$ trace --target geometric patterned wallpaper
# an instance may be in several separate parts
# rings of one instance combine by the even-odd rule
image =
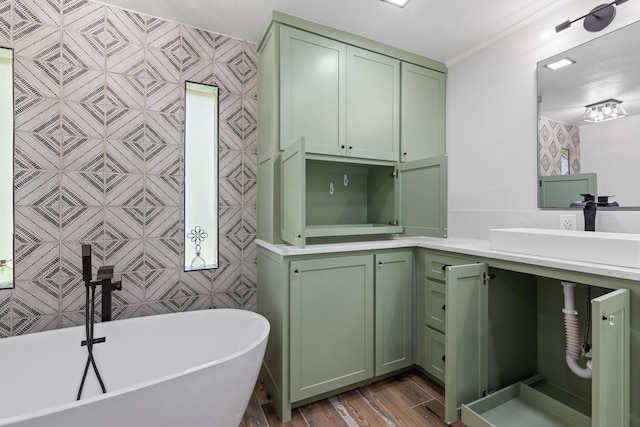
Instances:
[[[580,173],[580,131],[579,127],[567,124],[544,118],[540,118],[538,125],[539,175],[544,176],[561,175],[561,148],[568,148],[570,155],[570,174]]]
[[[84,287],[81,281],[81,243],[92,243],[94,275],[99,265],[115,265],[116,276],[123,280],[123,290],[113,294],[114,319],[209,308],[228,307],[256,310],[256,142],[257,66],[255,45],[241,40],[86,0],[0,0],[0,46],[14,48],[15,100],[15,290],[0,290],[0,337],[84,324]],[[215,270],[183,273],[183,96],[185,79],[219,86],[219,199],[220,267]]]

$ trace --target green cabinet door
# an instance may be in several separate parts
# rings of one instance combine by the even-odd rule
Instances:
[[[375,376],[381,375],[412,365],[413,327],[413,298],[412,251],[403,251],[383,254],[376,254],[375,259],[376,266],[375,279]]]
[[[445,155],[445,97],[446,75],[426,68],[402,62],[401,89],[401,116],[400,120],[401,132],[401,161],[410,161],[437,156]]]
[[[540,176],[539,179],[538,195],[540,208],[568,208],[572,202],[583,200],[582,194],[588,194],[597,195],[597,177],[596,173],[584,173],[582,174],[559,175],[549,176]]]
[[[445,341],[446,358],[445,363],[445,422],[450,424],[458,420],[461,404],[478,400],[487,389],[488,379],[488,306],[487,264],[478,264],[447,266],[445,270],[446,304]]]
[[[306,205],[305,201],[306,193],[306,170],[305,139],[301,138],[280,155],[281,189],[281,201],[282,205],[280,210],[281,214],[281,239],[286,242],[297,247],[304,248],[306,236],[305,237],[306,217]]]
[[[356,255],[314,260],[291,261],[290,266],[290,302],[291,402],[308,398],[373,377],[373,306],[374,302],[373,255]]]
[[[399,157],[400,131],[399,126],[400,88],[400,62],[396,59],[352,46],[347,46],[347,147],[346,154],[351,157],[382,160],[398,161]]]
[[[346,135],[345,123],[346,111],[346,45],[323,37],[293,28],[282,26],[280,32],[280,149],[284,150],[292,143],[303,137],[307,140],[307,151],[311,153],[334,155],[343,155]]]
[[[592,300],[593,338],[593,352],[592,407],[592,427],[618,427],[629,426],[630,419],[630,292],[626,289],[620,289]]]
[[[397,164],[397,174],[394,191],[395,218],[399,220],[399,225],[403,227],[403,236],[420,236],[447,237],[447,156],[438,156],[432,158]]]

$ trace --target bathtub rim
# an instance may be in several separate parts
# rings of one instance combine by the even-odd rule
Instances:
[[[0,419],[0,426],[8,425],[15,422],[24,421],[53,413],[70,409],[81,404],[88,404],[148,387],[183,376],[192,374],[211,367],[242,356],[250,352],[260,345],[267,339],[270,332],[270,325],[267,319],[258,313],[249,310],[230,308],[215,308],[210,309],[171,313],[160,314],[149,316],[121,319],[112,321],[112,323],[125,323],[146,318],[151,318],[156,316],[171,317],[188,314],[193,314],[210,311],[241,313],[257,319],[264,328],[264,329],[258,338],[248,346],[227,356],[193,367],[178,371],[174,373],[162,376],[152,380],[146,381],[130,386],[121,388],[117,390],[99,394],[79,400],[52,406],[44,409],[29,412],[23,415],[16,415]],[[8,337],[7,339],[25,337],[23,336]],[[84,328],[84,326],[74,326],[74,328]],[[63,330],[68,328],[57,329],[57,331]]]

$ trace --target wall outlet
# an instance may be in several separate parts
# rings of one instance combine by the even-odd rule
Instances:
[[[563,230],[576,230],[576,215],[574,214],[569,214],[567,215],[560,215],[560,229]]]

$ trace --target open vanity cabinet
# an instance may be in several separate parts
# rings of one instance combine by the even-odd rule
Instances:
[[[418,347],[417,362],[425,371],[445,383],[445,422],[451,423],[461,419],[468,427],[491,426],[628,426],[630,414],[630,292],[607,278],[500,261],[466,259],[440,252],[424,251],[418,270],[423,283],[418,286]],[[592,349],[592,379],[581,379],[570,371],[565,362],[565,330],[562,310],[564,303],[560,280],[575,282],[580,339],[584,340],[588,308],[591,312],[590,332]],[[580,356],[579,365],[585,366],[586,359]]]

